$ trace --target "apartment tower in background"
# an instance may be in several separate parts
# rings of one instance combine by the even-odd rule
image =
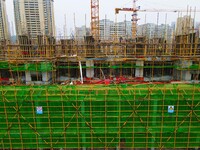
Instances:
[[[27,35],[34,39],[39,35],[55,36],[55,30],[54,11],[53,5],[54,1],[52,0],[13,0],[14,4],[15,23],[16,25],[16,32],[18,36],[23,35]]]
[[[10,38],[9,30],[8,26],[8,22],[6,10],[6,0],[0,0],[0,40],[9,40]]]

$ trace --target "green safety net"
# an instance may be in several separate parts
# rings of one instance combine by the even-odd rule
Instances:
[[[10,64],[9,66],[12,71],[35,71],[40,72],[53,71],[55,67],[54,66],[52,63],[46,62],[41,62],[43,63],[39,63],[31,64],[30,63],[24,64]]]
[[[174,67],[172,67],[178,70],[200,70],[200,65],[198,64],[194,64],[187,67],[185,67],[178,65],[174,65]]]
[[[158,148],[160,149],[167,148],[171,149],[176,148],[198,148],[200,141],[200,99],[200,84],[147,84],[137,85],[122,84],[118,85],[95,85],[63,86],[59,85],[45,86],[0,86],[0,149],[16,149],[65,148],[101,148],[105,149],[112,148],[117,148],[123,140],[125,148]]]
[[[190,66],[189,69],[195,70],[199,70],[200,69],[200,65],[198,64],[194,64]]]
[[[113,69],[128,68],[174,68],[174,67],[173,65],[165,66],[138,66],[130,64],[131,65],[104,65],[106,64],[99,66],[84,66],[83,64],[82,68],[103,68],[107,69],[105,68]],[[73,69],[73,68],[75,69],[79,68],[79,65],[75,66],[69,66],[65,65],[67,66],[57,66],[57,68],[64,69],[68,68]]]
[[[7,62],[0,62],[0,69],[10,69],[13,71],[35,71],[42,72],[51,71],[57,69],[68,69],[66,68],[74,69],[78,69],[79,67],[79,65],[73,65],[67,66],[69,65],[62,66],[64,65],[54,66],[52,63],[48,62],[37,63],[33,64],[29,63],[25,64],[10,64]],[[99,66],[87,66],[83,65],[82,67],[83,69],[90,68],[108,68],[112,69],[129,68],[151,68],[151,69],[155,68],[160,69],[169,68],[173,69],[174,68],[179,70],[183,70],[187,69],[192,70],[199,70],[200,68],[200,67],[198,64],[194,64],[190,66],[187,68],[182,68],[181,66],[175,65],[156,65],[150,66],[152,65],[144,66],[137,66],[133,64],[128,64],[124,63],[126,64],[117,65],[103,64]]]
[[[1,62],[0,60],[0,69],[8,69],[9,67],[9,66],[8,62],[3,62],[5,61]]]

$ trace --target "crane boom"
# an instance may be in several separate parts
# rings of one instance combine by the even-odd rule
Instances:
[[[141,12],[200,12],[200,10],[190,10],[192,11],[188,10],[180,10],[176,9],[178,10],[174,9],[175,10],[171,9],[143,9],[143,10],[136,8],[137,9],[131,8],[115,8],[115,14],[118,14],[120,10],[121,11],[125,11],[136,12],[138,11]]]
[[[95,40],[98,40],[100,35],[99,26],[99,0],[91,0],[91,33]]]

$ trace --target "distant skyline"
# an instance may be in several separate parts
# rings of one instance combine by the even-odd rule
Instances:
[[[64,19],[65,13],[67,18],[66,22],[68,35],[70,34],[71,30],[73,30],[75,26],[79,27],[86,24],[88,28],[90,25],[90,0],[54,0],[55,23],[56,25],[57,35],[63,33],[63,28],[65,23]],[[196,10],[200,10],[200,0],[138,0],[136,5],[141,7],[141,9],[174,9],[172,10],[182,9],[186,10],[189,5],[193,10],[196,6]],[[120,7],[120,8],[124,7],[128,7],[128,8],[132,7],[132,0],[100,0],[100,19],[106,18],[115,21],[116,18],[115,13],[115,8]],[[157,12],[153,13],[139,13],[137,17],[141,19],[138,22],[138,24],[151,23],[158,23],[160,24],[165,22],[166,13],[159,13],[159,18],[157,21]],[[15,29],[14,17],[13,4],[13,0],[6,0],[6,3],[8,18],[11,28],[12,26],[11,21]],[[125,20],[125,13],[126,15],[126,20],[129,21],[131,20],[131,12],[121,12],[117,16],[117,21],[119,22]],[[167,13],[167,23],[175,22],[178,16],[178,13]],[[195,19],[196,23],[200,21],[200,12],[196,12]],[[186,13],[179,14],[180,15],[186,15]],[[192,17],[194,17],[194,13],[192,13]],[[74,20],[74,13],[75,15],[75,23]],[[144,18],[146,14],[146,19]]]

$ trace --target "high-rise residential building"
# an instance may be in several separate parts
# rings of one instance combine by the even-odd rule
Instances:
[[[100,20],[100,39],[103,40],[110,40],[116,37],[129,38],[131,37],[131,29],[132,23],[129,21],[119,22],[115,23],[115,22],[108,19],[102,19],[104,20]]]
[[[169,41],[171,40],[171,37],[173,33],[174,29],[174,27],[167,24],[162,24],[158,25],[151,23],[146,23],[148,24],[139,25],[137,29],[138,36],[145,36],[150,39],[153,38],[161,38],[165,39]]]
[[[18,36],[21,35],[27,35],[34,39],[38,36],[36,35],[42,35],[55,36],[55,29],[54,12],[54,8],[53,6],[54,0],[13,0],[14,4],[15,21],[16,25],[16,32]]]
[[[132,25],[131,21],[126,21],[122,22],[114,23],[111,27],[111,36],[117,35],[117,37],[128,38],[126,39],[131,38],[132,31],[131,27],[132,29]]]
[[[174,21],[172,22],[171,23],[171,27],[175,32],[176,26],[176,22]]]
[[[114,22],[108,19],[104,19],[100,20],[100,24],[99,22],[100,28],[100,39],[103,40],[110,40],[111,38],[111,33],[110,35],[111,30],[111,26],[115,23]]]
[[[137,30],[138,37],[139,36],[145,36],[149,38],[151,38],[155,37],[156,24],[151,23],[147,23],[147,24],[138,25]]]
[[[0,40],[10,40],[10,35],[8,27],[9,27],[8,22],[6,11],[6,6],[5,2],[6,4],[5,0],[0,0]]]

